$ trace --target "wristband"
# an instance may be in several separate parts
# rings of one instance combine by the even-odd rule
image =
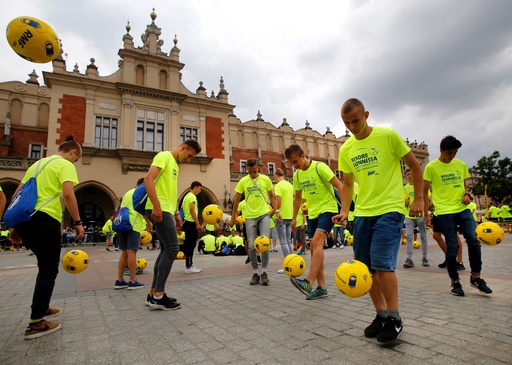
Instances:
[[[82,225],[82,220],[77,220],[79,221],[74,221],[73,224],[74,226],[78,226]]]

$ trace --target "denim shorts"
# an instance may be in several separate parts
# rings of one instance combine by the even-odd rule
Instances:
[[[308,232],[308,236],[312,239],[316,231],[320,231],[328,235],[329,235],[334,225],[332,221],[332,217],[338,213],[328,212],[324,212],[314,219],[308,219],[308,227],[307,225]]]
[[[391,212],[379,216],[371,217],[355,217],[354,222],[354,238],[353,242],[354,254],[354,258],[364,263],[370,268],[371,272],[380,271],[395,271],[398,252],[400,245],[404,215],[397,212]]]
[[[140,246],[140,233],[132,230],[126,232],[118,233],[119,247],[122,250],[138,250]]]

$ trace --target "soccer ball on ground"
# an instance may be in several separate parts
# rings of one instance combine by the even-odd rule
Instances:
[[[334,278],[338,290],[347,296],[352,298],[361,297],[369,291],[372,285],[372,276],[367,266],[363,262],[356,260],[349,260],[340,264],[335,273]]]
[[[176,256],[176,259],[183,259],[185,258],[185,254],[181,251],[179,251]]]
[[[284,259],[282,265],[283,272],[292,277],[299,277],[305,272],[306,268],[306,263],[303,257],[299,255],[295,254],[288,254]]]
[[[421,243],[418,241],[414,241],[413,244],[413,248],[418,249],[421,247]]]
[[[352,246],[353,242],[353,236],[351,235],[347,237],[345,241],[345,244],[348,246]]]
[[[77,274],[82,272],[88,267],[89,259],[88,254],[81,250],[74,250],[67,252],[64,256],[62,260],[62,266],[65,271],[72,274]]]
[[[268,237],[264,236],[258,236],[254,241],[254,248],[257,253],[263,253],[269,250],[270,248],[270,241]]]
[[[140,259],[137,259],[136,264],[137,269],[141,270],[141,271],[145,269],[146,268],[148,263],[146,259],[142,258],[138,258]]]
[[[12,49],[21,57],[31,62],[40,63],[46,63],[55,59],[59,54],[61,49],[59,39],[55,31],[46,23],[36,18],[27,16],[21,16],[10,21],[6,29],[6,34],[7,40]]]
[[[214,204],[210,204],[203,209],[202,214],[204,221],[209,224],[218,224],[222,221],[223,217],[223,212],[221,208],[218,205]]]
[[[142,246],[146,246],[152,241],[152,237],[151,233],[147,232],[148,231],[144,231],[140,233],[140,243]]]
[[[478,241],[483,244],[492,246],[498,244],[503,241],[504,237],[504,230],[497,224],[493,222],[484,222],[477,226],[475,231]]]

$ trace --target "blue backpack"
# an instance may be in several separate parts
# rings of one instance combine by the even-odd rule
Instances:
[[[112,230],[119,233],[127,232],[133,229],[133,227],[131,223],[130,224],[129,213],[129,208],[125,206],[120,208],[115,215],[115,216],[112,222]]]
[[[4,222],[8,228],[15,228],[20,224],[29,221],[33,214],[56,198],[60,194],[53,197],[40,206],[38,210],[35,210],[38,196],[37,187],[37,182],[36,177],[44,168],[49,163],[56,158],[54,158],[47,161],[39,172],[39,168],[42,160],[39,160],[36,166],[33,176],[29,178],[19,191],[16,194],[12,199],[4,215]]]

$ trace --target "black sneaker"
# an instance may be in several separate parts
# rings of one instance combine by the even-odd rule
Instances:
[[[465,294],[462,288],[462,285],[458,281],[454,283],[453,283],[451,287],[451,291],[452,295],[457,296],[465,296]]]
[[[491,294],[492,292],[493,291],[489,288],[484,280],[480,278],[475,278],[477,279],[470,279],[470,285],[475,288],[476,288],[482,293],[487,294]]]
[[[386,319],[383,327],[377,336],[377,341],[382,342],[389,342],[397,340],[403,332],[403,325],[401,320],[393,318],[388,316]]]
[[[446,261],[445,261],[440,264],[438,264],[438,267],[441,268],[446,268],[447,266]]]
[[[465,267],[463,263],[461,262],[462,263],[457,263],[457,270],[460,271],[461,271],[465,270]]]
[[[386,320],[386,318],[381,316],[377,314],[375,318],[372,322],[364,331],[365,337],[372,338],[376,338],[379,333],[382,329]]]
[[[164,293],[162,298],[160,299],[155,299],[154,296],[150,297],[149,305],[151,308],[165,310],[175,310],[180,308],[181,307],[180,303],[171,301],[169,297]]]
[[[260,280],[260,276],[258,274],[254,273],[250,282],[250,285],[255,285],[259,284]]]
[[[149,306],[150,300],[152,299],[153,295],[151,294],[147,294],[147,297],[145,303],[146,306]],[[177,302],[177,299],[176,298],[168,297],[168,299],[172,302]]]

